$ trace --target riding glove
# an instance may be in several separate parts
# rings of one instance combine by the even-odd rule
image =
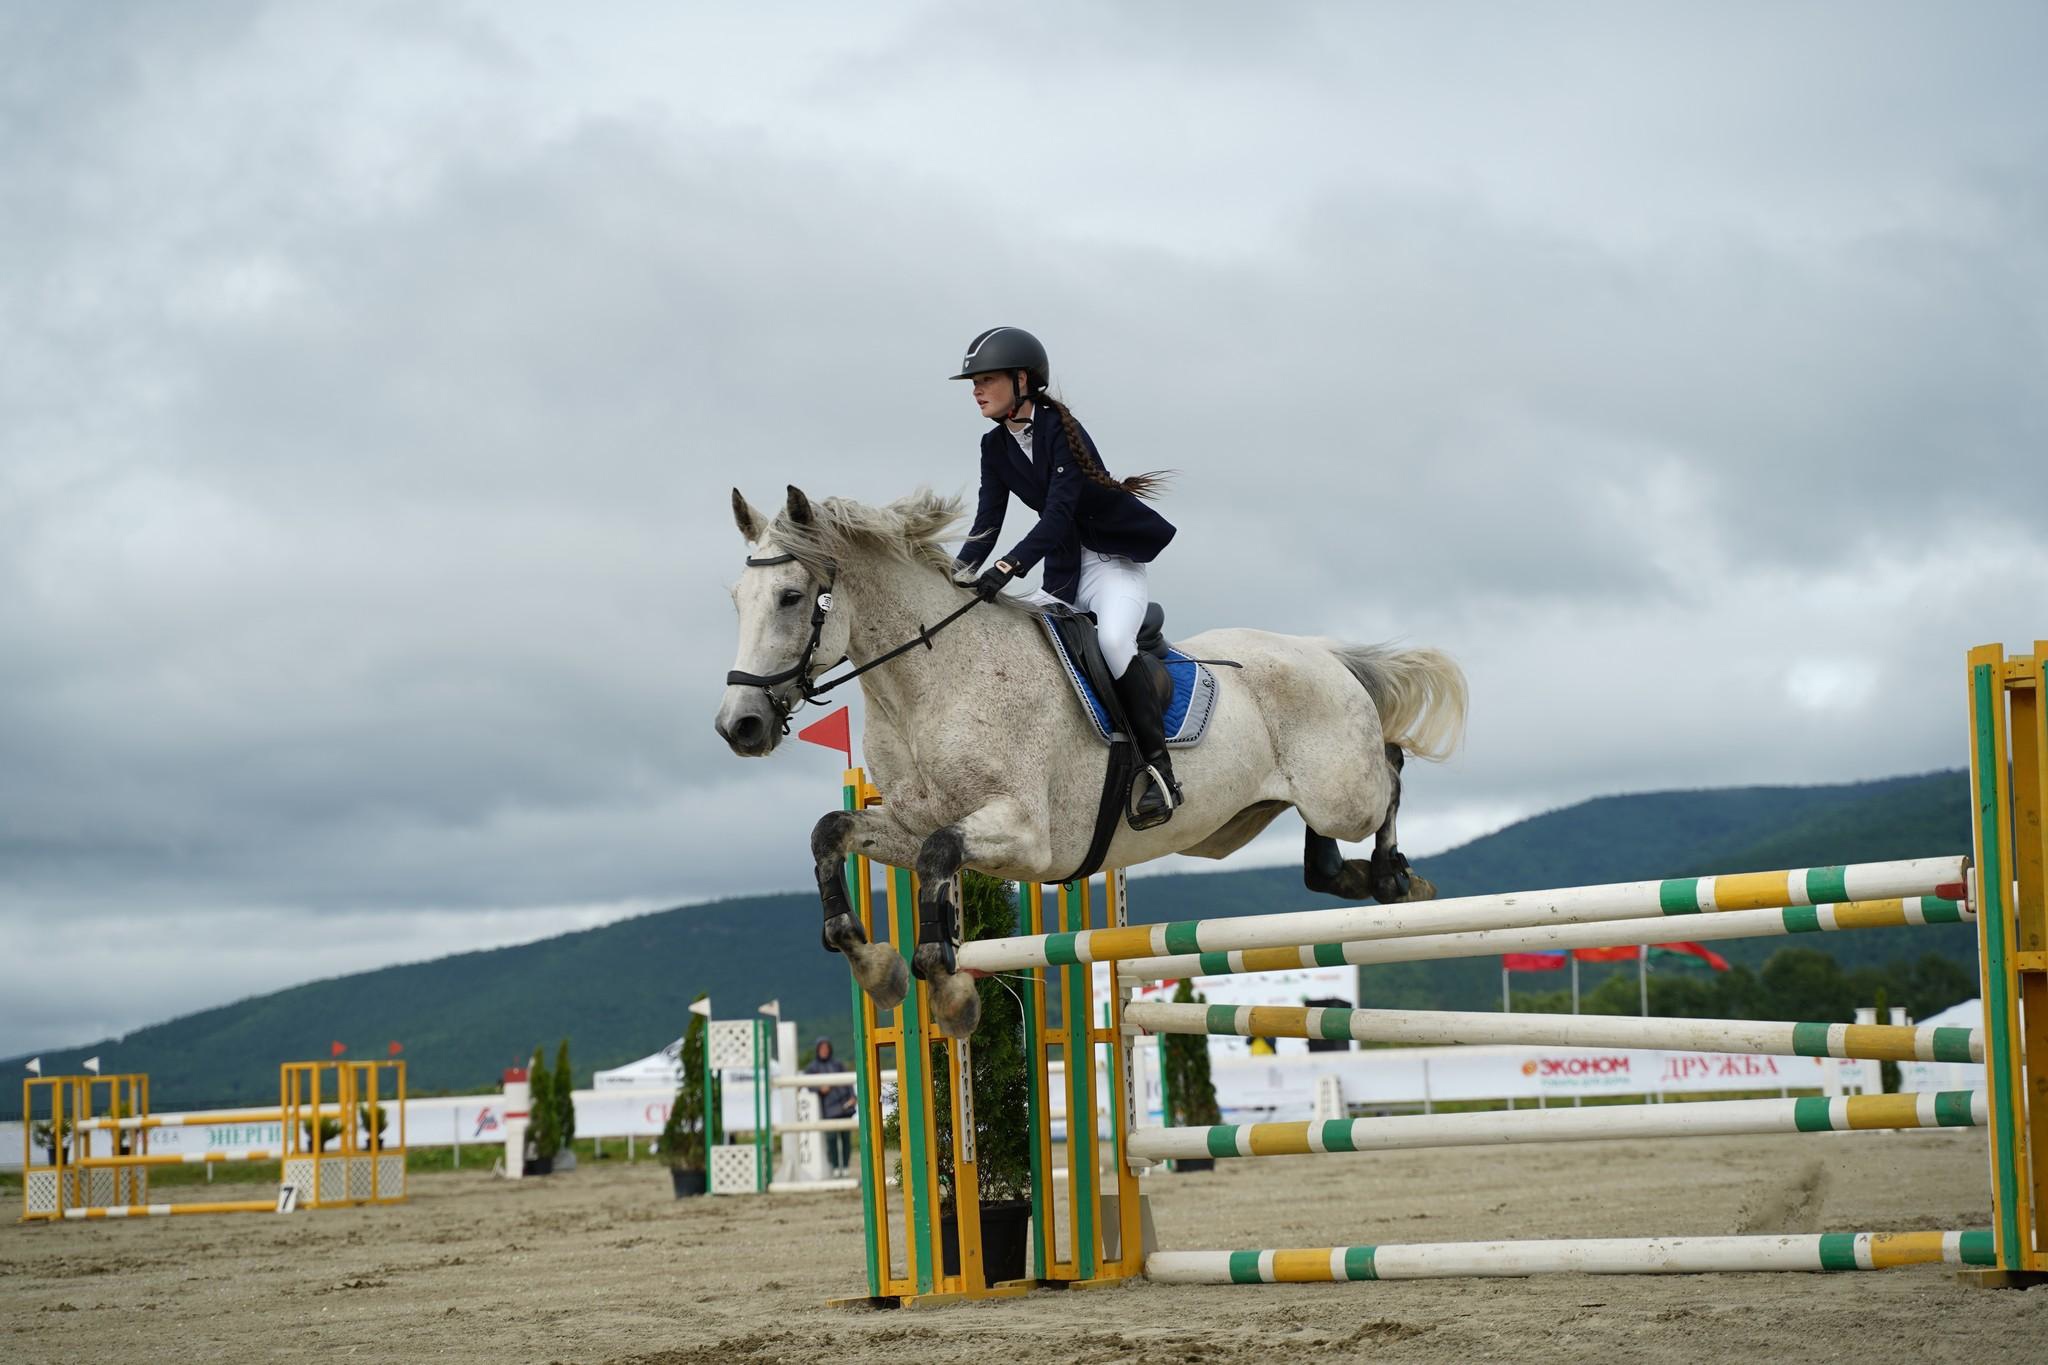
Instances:
[[[983,572],[974,582],[973,591],[984,602],[992,601],[1015,576],[1015,570],[1003,561],[999,561]]]

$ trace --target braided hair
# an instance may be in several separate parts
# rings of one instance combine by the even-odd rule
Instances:
[[[1029,395],[1030,401],[1047,406],[1057,415],[1072,457],[1090,480],[1098,485],[1148,500],[1157,498],[1169,485],[1174,470],[1156,470],[1119,479],[1112,478],[1102,466],[1090,442],[1067,406],[1053,397],[1040,385],[1034,384]]]

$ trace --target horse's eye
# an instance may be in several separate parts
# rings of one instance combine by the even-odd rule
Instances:
[[[784,608],[792,607],[798,605],[803,599],[802,593],[795,589],[784,589],[779,596],[779,605]]]

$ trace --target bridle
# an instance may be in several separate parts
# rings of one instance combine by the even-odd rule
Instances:
[[[812,665],[833,601],[832,593],[837,571],[835,565],[827,574],[824,586],[814,597],[808,638],[795,664],[772,675],[758,675],[739,670],[728,671],[726,684],[761,688],[776,711],[783,734],[789,733],[791,715],[804,704],[814,704],[834,689],[891,660],[922,643],[929,651],[932,637],[982,602],[976,595],[930,629],[920,625],[917,636],[841,676],[819,685],[814,681]],[[745,567],[775,567],[797,561],[793,552],[767,557],[747,556]],[[800,696],[790,702],[779,689],[790,681],[796,681]],[[822,673],[850,660],[844,655],[816,671]]]

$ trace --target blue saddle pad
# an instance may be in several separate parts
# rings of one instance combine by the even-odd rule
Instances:
[[[1215,708],[1218,683],[1210,669],[1179,650],[1169,648],[1167,668],[1173,683],[1173,694],[1164,711],[1164,728],[1169,747],[1191,747],[1200,743]],[[1070,654],[1048,615],[1039,614],[1040,623],[1083,708],[1091,720],[1100,741],[1110,744],[1112,732],[1107,710]]]

